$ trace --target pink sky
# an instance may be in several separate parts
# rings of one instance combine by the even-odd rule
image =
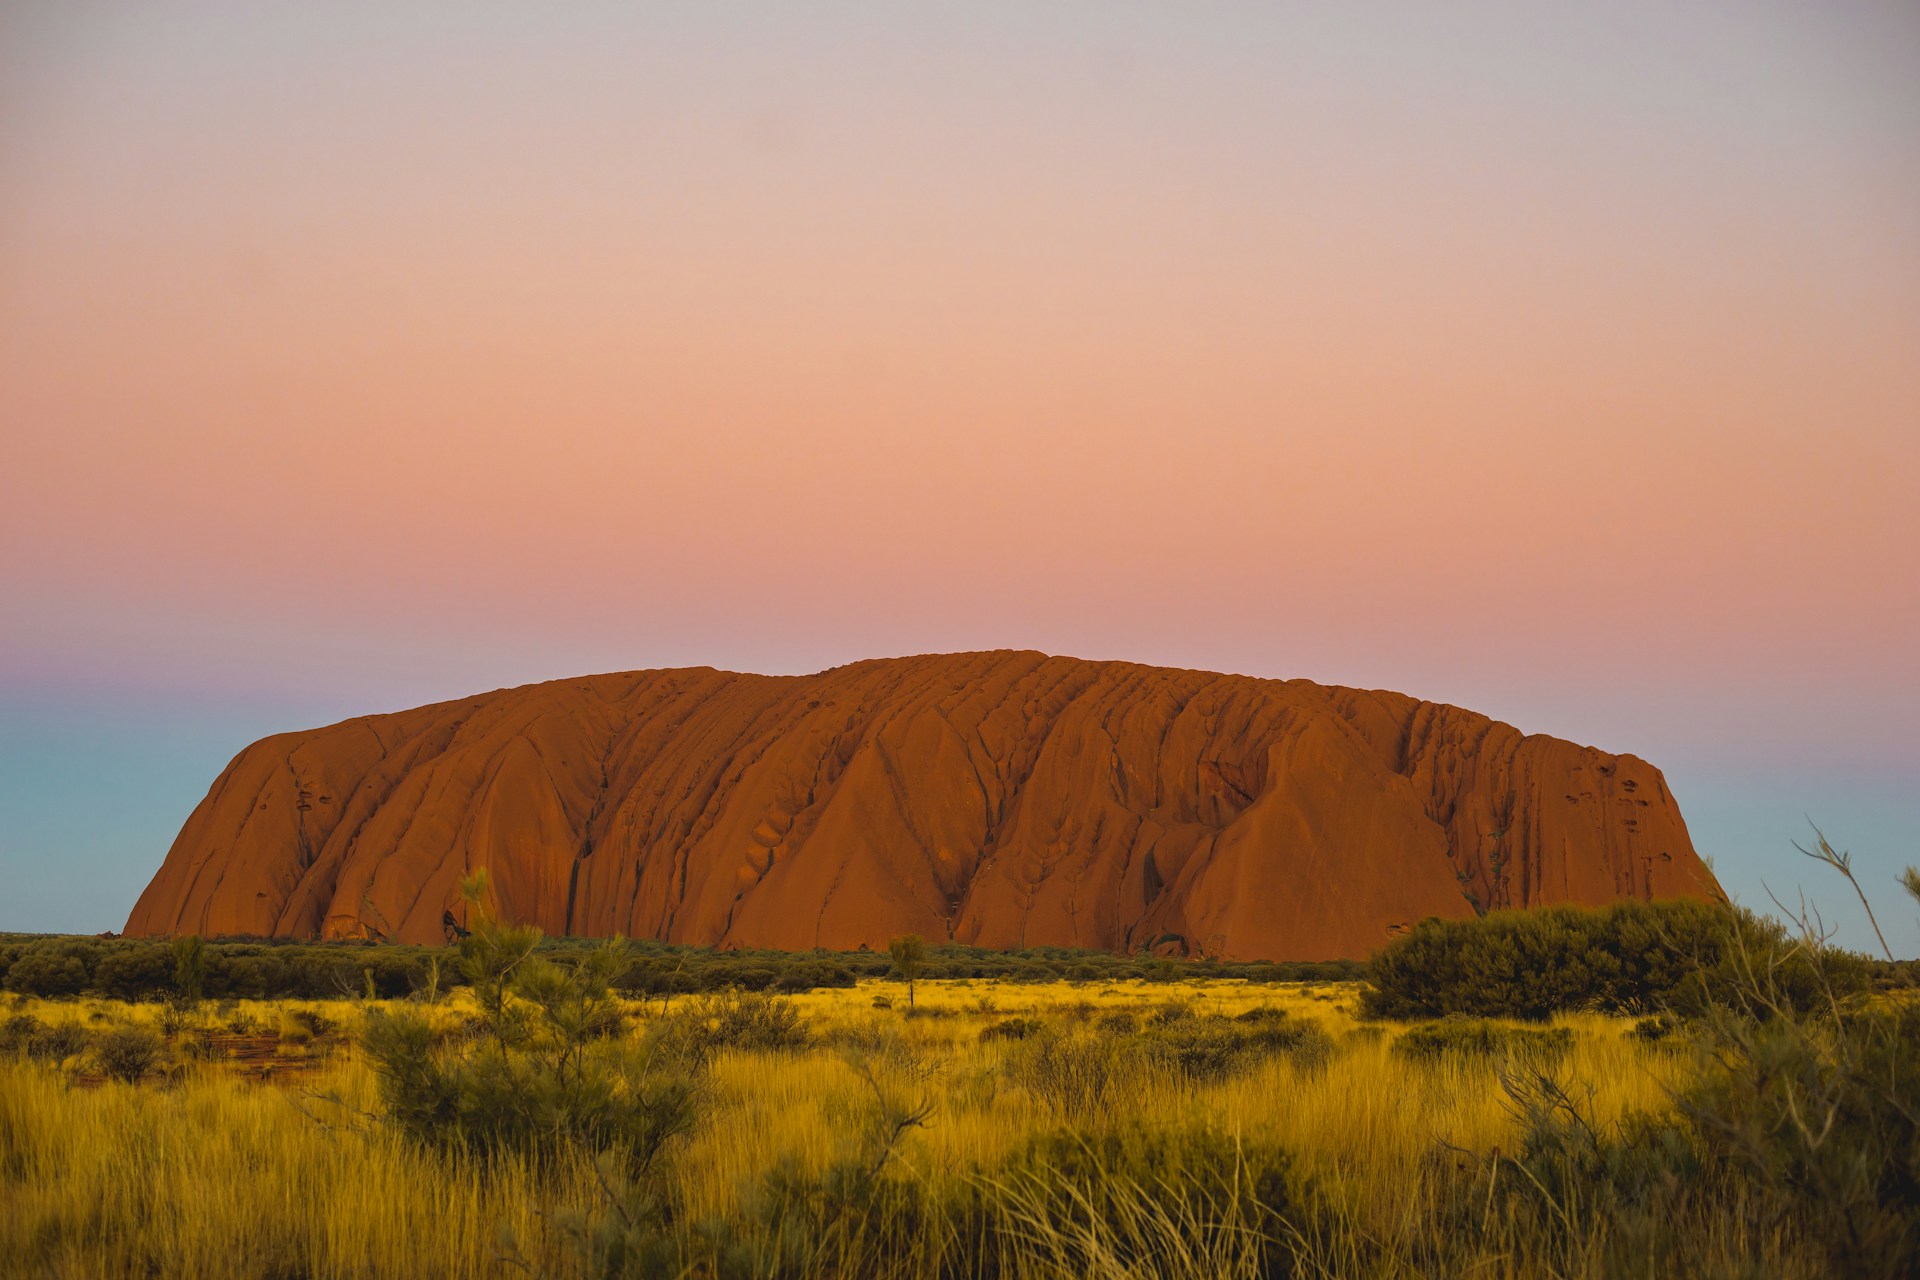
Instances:
[[[200,708],[370,710],[591,669],[695,663],[786,671],[893,653],[1012,645],[1401,689],[1624,751],[1713,778],[1726,811],[1814,770],[1812,800],[1844,786],[1887,868],[1918,857],[1920,742],[1920,23],[1906,7],[1624,5],[1550,20],[1537,6],[1348,6],[1317,16],[1123,6],[882,6],[585,8],[175,5],[13,5],[0,20],[0,678],[9,696],[93,716],[120,697],[189,697]],[[8,857],[41,857],[63,830],[23,795]],[[150,868],[198,792],[189,787],[129,861]],[[1749,835],[1725,828],[1722,873]]]

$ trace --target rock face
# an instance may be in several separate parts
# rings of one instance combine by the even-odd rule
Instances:
[[[1477,714],[1392,693],[1010,652],[873,660],[796,678],[689,669],[635,672],[550,682],[263,739],[239,753],[192,815],[127,922],[127,934],[207,933],[441,942],[447,912],[464,919],[457,878],[485,865],[502,915],[553,932],[793,949],[877,947],[903,932],[991,947],[1053,945],[1284,960],[1362,956],[1412,921],[1499,906],[1717,894],[1660,772],[1644,761],[1521,732]]]

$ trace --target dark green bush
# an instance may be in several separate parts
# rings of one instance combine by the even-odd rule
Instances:
[[[772,985],[775,991],[792,994],[823,988],[840,988],[856,985],[853,975],[843,967],[816,961],[800,961],[779,969]]]
[[[1146,1025],[1150,1028],[1159,1029],[1171,1026],[1193,1017],[1193,1011],[1187,1003],[1176,1001],[1168,1001],[1160,1005],[1147,1016]]]
[[[1737,1172],[1763,1222],[1787,1224],[1840,1275],[1920,1275],[1920,1006],[1907,1000],[1896,1006],[1841,1011],[1835,1017],[1780,1015],[1761,1020],[1725,1011],[1703,1021],[1710,1069],[1680,1098],[1680,1108],[1708,1158]]]
[[[654,1076],[617,1045],[555,1044],[544,1050],[502,1050],[483,1041],[451,1049],[437,1042],[428,1020],[411,1011],[370,1015],[362,1043],[378,1074],[386,1113],[402,1130],[423,1141],[484,1151],[506,1149],[544,1159],[575,1143],[590,1151],[617,1150],[634,1163],[645,1165],[690,1119],[691,1095],[685,1085]]]
[[[25,1053],[36,1038],[44,1033],[46,1024],[30,1013],[16,1012],[9,1015],[4,1023],[0,1023],[0,1051],[18,1053]]]
[[[221,957],[217,949],[212,965],[219,977],[218,987],[225,996],[260,999],[283,992],[284,987],[280,967],[275,959],[251,955],[239,955],[228,958]]]
[[[206,939],[202,951],[201,994],[209,998],[300,999],[359,997],[371,990],[382,999],[406,998],[430,985],[430,964],[439,959],[442,988],[463,984],[450,949],[358,941],[315,942],[284,939]],[[845,986],[893,972],[889,955],[870,951],[793,953],[701,947],[647,941],[628,944],[629,961],[613,985],[636,996],[667,996],[734,989],[796,991]],[[1240,978],[1252,982],[1351,980],[1364,968],[1356,961],[1219,963],[1044,947],[1012,952],[948,944],[928,947],[918,975],[930,979],[981,978],[1026,982],[1119,980],[1142,977],[1169,982],[1188,977]],[[0,934],[0,981],[29,952],[65,944],[86,974],[80,989],[132,1000],[168,999],[182,994],[172,956],[156,959],[171,944],[142,939],[53,938]],[[73,994],[70,976],[46,975],[44,956],[21,979],[33,987],[7,985],[28,994]],[[565,964],[599,944],[591,938],[543,938],[537,946],[542,955]]]
[[[102,994],[126,1001],[147,1000],[168,987],[173,967],[173,959],[166,944],[154,942],[130,944],[110,947],[101,955],[92,975],[92,988]]]
[[[956,1017],[962,1011],[953,1006],[945,1005],[919,1006],[910,1004],[901,1016],[911,1020],[936,1020]]]
[[[62,1062],[83,1052],[89,1044],[89,1036],[86,1030],[76,1022],[61,1022],[48,1025],[32,1035],[24,1045],[28,1057],[50,1062]]]
[[[1234,1016],[1234,1020],[1241,1023],[1260,1024],[1269,1024],[1286,1022],[1291,1016],[1287,1010],[1279,1007],[1263,1005],[1248,1009]]]
[[[1560,1086],[1553,1073],[1520,1066],[1503,1072],[1500,1079],[1519,1132],[1515,1150],[1495,1154],[1467,1176],[1445,1186],[1440,1210],[1420,1241],[1428,1272],[1454,1271],[1460,1259],[1491,1254],[1523,1259],[1517,1274],[1611,1277],[1636,1275],[1742,1277],[1774,1274],[1755,1264],[1762,1258],[1780,1259],[1779,1239],[1746,1231],[1739,1220],[1740,1190],[1707,1166],[1686,1127],[1670,1115],[1628,1115],[1615,1125],[1603,1126]],[[1732,1270],[1727,1267],[1729,1253],[1740,1259]]]
[[[661,1076],[620,1037],[620,1012],[610,984],[628,963],[622,944],[608,943],[560,963],[534,954],[539,930],[499,925],[485,909],[485,873],[477,873],[461,886],[472,906],[471,933],[458,944],[459,968],[471,987],[476,1010],[470,1035],[441,1038],[425,1015],[412,1010],[369,1013],[361,1037],[389,1119],[405,1132],[422,1142],[481,1151],[510,1150],[541,1160],[575,1149],[615,1155],[629,1170],[645,1170],[692,1118],[692,1093],[686,1082]]]
[[[1142,1029],[1125,1011],[1107,1015],[1090,1031],[1064,1031],[1035,1023],[1016,1037],[1004,1032],[999,1036],[1020,1041],[1001,1064],[1007,1077],[1052,1113],[1070,1122],[1098,1114],[1125,1086],[1146,1074],[1168,1074],[1202,1085],[1242,1074],[1274,1056],[1285,1056],[1301,1066],[1316,1069],[1330,1061],[1336,1050],[1332,1039],[1315,1023],[1275,1017],[1244,1021],[1213,1014],[1195,1014],[1184,1005],[1168,1005],[1157,1012]],[[1013,1018],[997,1026],[1031,1021]]]
[[[1556,1063],[1573,1047],[1573,1032],[1567,1028],[1542,1029],[1506,1026],[1494,1021],[1452,1014],[1440,1021],[1418,1025],[1403,1032],[1393,1043],[1393,1052],[1411,1059],[1432,1062],[1452,1058],[1485,1058],[1542,1067]]]
[[[652,1021],[647,1030],[647,1043],[652,1051],[684,1067],[704,1064],[721,1050],[762,1051],[798,1050],[809,1044],[810,1033],[789,999],[762,992],[731,991],[685,997]]]
[[[1303,1066],[1318,1068],[1330,1061],[1334,1051],[1332,1039],[1316,1024],[1279,1018],[1264,1018],[1248,1021],[1210,1015],[1180,1017],[1150,1029],[1141,1037],[1148,1061],[1200,1083],[1225,1079],[1246,1072],[1268,1057],[1284,1054]]]
[[[1865,989],[1868,971],[1862,958],[1828,948],[1802,946],[1776,922],[1721,904],[1668,901],[1651,903],[1625,902],[1602,908],[1553,907],[1497,912],[1470,920],[1425,920],[1370,958],[1361,1010],[1368,1017],[1423,1020],[1452,1014],[1544,1020],[1555,1012],[1588,1009],[1640,1015],[1670,1008],[1693,1010],[1730,1000],[1741,987],[1739,968],[1751,963],[1774,966],[1776,987],[1793,1007],[1805,1009],[1829,992],[1854,993]]]
[[[1419,1236],[1418,1270],[1435,1274],[1461,1272],[1461,1260],[1492,1255],[1526,1261],[1520,1273],[1605,1276],[1632,1275],[1848,1277],[1920,1275],[1920,991],[1897,987],[1860,999],[1858,958],[1831,954],[1811,922],[1791,942],[1772,929],[1746,935],[1746,921],[1729,911],[1728,941],[1704,982],[1680,984],[1677,1011],[1643,1018],[1630,1034],[1697,1055],[1670,1109],[1603,1125],[1546,1068],[1511,1062],[1500,1078],[1519,1124],[1519,1149],[1465,1162],[1471,1175],[1441,1181],[1438,1219]],[[1821,838],[1815,856],[1859,889],[1848,860]],[[1920,900],[1920,871],[1908,869],[1902,884]],[[1891,962],[1878,971],[1882,981],[1899,977]]]
[[[1669,1012],[1642,1018],[1636,1021],[1629,1033],[1636,1039],[1652,1043],[1671,1043],[1681,1034],[1682,1024],[1679,1018]]]
[[[1335,1041],[1315,1022],[1298,1020],[1258,1022],[1242,1034],[1251,1050],[1259,1054],[1284,1054],[1298,1066],[1316,1069],[1326,1066],[1336,1054]]]
[[[145,1026],[123,1025],[103,1034],[94,1045],[94,1055],[104,1073],[113,1079],[136,1084],[157,1066],[163,1054],[164,1044],[158,1034]]]
[[[1025,1040],[1041,1030],[1044,1026],[1038,1019],[1022,1016],[1015,1016],[1002,1019],[982,1029],[979,1038],[983,1041],[1006,1040]]]
[[[644,958],[631,961],[615,981],[615,987],[627,995],[637,997],[658,997],[691,993],[699,988],[697,981],[691,976],[683,973],[679,966],[666,966]]]
[[[6,977],[8,989],[23,994],[44,997],[79,995],[90,987],[99,955],[99,948],[88,940],[72,938],[55,938],[32,943],[9,967]]]
[[[1247,1040],[1233,1024],[1222,1019],[1185,1019],[1146,1034],[1145,1039],[1149,1060],[1157,1066],[1173,1071],[1197,1083],[1206,1083],[1237,1074],[1253,1057]]]
[[[1424,1238],[1430,1272],[1446,1272],[1445,1249],[1465,1239],[1472,1251],[1530,1258],[1543,1275],[1912,1276],[1920,1272],[1920,1009],[1908,1006],[1804,1015],[1785,1009],[1761,1020],[1721,1008],[1694,1025],[1701,1069],[1677,1097],[1676,1112],[1629,1116],[1604,1126],[1547,1072],[1523,1067],[1502,1074],[1521,1135],[1516,1151],[1482,1162],[1472,1177],[1450,1184],[1442,1195],[1449,1205]]]
[[[185,1032],[174,1041],[174,1049],[178,1056],[185,1060],[208,1062],[224,1060],[226,1054],[217,1042],[214,1030],[207,1026],[199,1026]]]
[[[1137,1042],[1083,1033],[1066,1033],[1046,1028],[1023,1040],[1002,1064],[1007,1076],[1050,1112],[1064,1120],[1078,1121],[1102,1112],[1129,1073],[1142,1068]]]

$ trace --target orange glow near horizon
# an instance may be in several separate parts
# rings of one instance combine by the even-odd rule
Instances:
[[[1916,22],[1891,8],[1847,18],[1775,3],[1720,17],[1643,3],[1557,19],[1489,1],[1444,17],[1417,6],[1175,18],[1146,7],[932,10],[648,6],[645,15],[462,6],[266,14],[244,5],[20,6],[0,55],[0,573],[17,610],[0,675],[13,682],[335,682],[319,655],[394,636],[510,683],[590,666],[701,662],[784,671],[890,652],[1012,645],[1496,698],[1508,678],[1592,690],[1592,704],[1791,689],[1920,704],[1910,653],[1920,618],[1920,90],[1901,62]]]
[[[102,6],[30,0],[0,8],[0,817],[0,929],[116,927],[206,782],[243,742],[269,732],[585,671],[696,664],[785,673],[900,653],[1009,647],[1403,690],[1660,764],[1721,879],[1752,905],[1807,878],[1788,841],[1823,820],[1879,895],[1920,836],[1920,147],[1920,13],[1910,3],[1544,6],[1497,1],[1299,6],[736,4],[263,6],[204,0]],[[1841,902],[1831,917],[1860,945],[1872,936]]]

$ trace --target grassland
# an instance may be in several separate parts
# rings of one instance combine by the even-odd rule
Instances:
[[[1801,1278],[1920,1275],[1920,989],[1906,965],[1872,962],[1728,905],[1676,903],[1545,909],[1418,925],[1369,959],[1365,984],[1273,967],[1059,954],[985,956],[895,938],[886,955],[729,957],[609,941],[554,944],[485,910],[486,877],[468,878],[473,930],[444,952],[272,951],[189,938],[119,947],[45,938],[9,951],[0,1014],[0,1275],[64,1277],[709,1277],[713,1280],[1476,1276]],[[357,962],[363,986],[329,980],[342,999],[246,997],[250,983],[310,986]]]
[[[817,1273],[1163,1275],[1255,1274],[1414,1275],[1467,1266],[1484,1275],[1574,1274],[1607,1249],[1589,1233],[1543,1234],[1516,1214],[1501,1185],[1501,1161],[1525,1143],[1526,1108],[1510,1095],[1515,1055],[1494,1049],[1414,1055],[1395,1045],[1409,1029],[1355,1021],[1353,984],[922,982],[910,1013],[900,983],[872,981],[784,998],[799,1015],[805,1044],[776,1050],[723,1048],[701,1069],[696,1119],[663,1156],[655,1193],[673,1247],[642,1263],[592,1243],[630,1211],[627,1191],[584,1154],[541,1160],[417,1144],[383,1122],[376,1080],[352,1033],[380,1001],[224,1002],[184,1015],[159,1005],[12,998],[8,1018],[76,1026],[94,1043],[119,1024],[147,1024],[166,1039],[164,1058],[137,1084],[105,1078],[92,1051],[0,1057],[0,1270],[58,1277],[461,1276],[628,1274]],[[1692,1060],[1624,1019],[1583,1013],[1555,1019],[1568,1035],[1545,1066],[1578,1099],[1583,1122],[1608,1131],[1669,1109]],[[836,1171],[877,1169],[894,1194],[864,1193],[856,1236],[823,1245],[766,1207],[773,1186],[811,1205],[831,1195]],[[1252,1179],[1282,1161],[1286,1212],[1260,1232],[1234,1216],[1244,1197],[1193,1201],[1176,1193],[1190,1175]],[[1054,1196],[1035,1135],[1056,1135],[1053,1153],[1108,1150],[1105,1189]],[[1154,1040],[1157,1031],[1287,1026],[1280,1048],[1180,1055],[1206,1036]],[[639,1044],[673,1002],[624,1001],[624,1035]],[[992,1250],[955,1246],[986,1199],[1000,1217]],[[464,992],[427,1010],[452,1035],[472,1016]],[[1434,1238],[1466,1203],[1479,1226],[1454,1243]],[[1726,1257],[1750,1256],[1764,1241],[1724,1240]],[[1116,1051],[1171,1042],[1171,1055]],[[824,1232],[818,1211],[799,1225]],[[1076,1213],[1074,1195],[1100,1199]]]

